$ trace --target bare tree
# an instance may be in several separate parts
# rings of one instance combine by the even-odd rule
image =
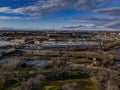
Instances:
[[[38,75],[34,78],[27,79],[29,80],[27,81],[22,85],[21,90],[41,90],[44,84],[46,79],[45,80],[45,76],[44,76],[40,74]]]

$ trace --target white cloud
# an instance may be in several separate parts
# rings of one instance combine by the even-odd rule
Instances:
[[[52,14],[61,10],[71,9],[78,10],[87,10],[94,11],[94,13],[98,13],[107,15],[120,16],[120,7],[104,8],[106,4],[107,4],[112,1],[110,0],[39,0],[32,5],[19,7],[20,8],[13,8],[15,9],[8,7],[0,7],[0,13],[4,13],[17,14],[27,15],[27,16],[23,18],[24,17],[19,17],[15,16],[11,17],[12,16],[0,16],[0,20],[15,19],[34,19],[42,17],[43,15],[51,13]],[[109,24],[104,24],[106,25],[102,24],[101,25],[95,24],[80,24],[66,25],[62,27],[65,28],[77,28],[81,27],[92,28],[96,26],[98,28],[110,27],[111,28],[116,28],[120,26],[119,23],[118,23],[120,19],[116,17],[116,18],[87,18],[86,20],[94,21],[98,21],[99,23],[99,21],[103,22],[105,21],[109,22],[110,20],[110,22],[115,21],[113,22],[115,23],[110,26]],[[118,0],[114,0],[114,2],[118,2]],[[82,18],[84,19],[83,16]],[[112,4],[111,2],[110,4]]]
[[[35,4],[27,6],[21,7],[14,9],[13,9],[9,7],[2,7],[0,8],[0,12],[5,13],[21,14],[24,14],[32,16],[41,16],[47,13],[51,13],[56,12],[62,10],[69,9],[84,10],[82,9],[87,10],[91,10],[96,9],[103,6],[103,4],[107,3],[111,0],[42,0],[42,1],[40,0],[35,3]]]
[[[23,17],[11,16],[0,16],[0,20],[27,20],[34,19],[38,19],[35,17]]]
[[[11,20],[22,19],[21,17],[17,17],[5,16],[0,16],[0,20]]]
[[[79,24],[73,24],[69,25],[65,25],[61,28],[78,28],[82,27],[89,28],[94,27],[94,24],[90,23],[81,23]]]
[[[1,7],[0,10],[1,13],[12,13],[12,9],[9,8],[11,7]]]

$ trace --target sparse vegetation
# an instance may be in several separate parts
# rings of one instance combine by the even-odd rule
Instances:
[[[16,50],[13,52],[5,53],[8,48],[11,48],[11,46],[4,46],[0,47],[1,52],[0,54],[1,58],[0,63],[0,90],[103,90],[119,90],[120,88],[120,84],[119,86],[120,81],[119,62],[120,58],[118,54],[117,58],[114,54],[116,49],[113,49],[119,47],[119,41],[116,42],[118,43],[113,43],[112,45],[108,39],[107,42],[102,38],[102,34],[107,35],[108,32],[81,32],[77,31],[77,32],[72,31],[68,32],[61,31],[59,32],[55,31],[49,32],[42,32],[44,31],[38,32],[16,32],[12,31],[14,32],[4,32],[0,34],[4,36],[5,36],[7,41],[17,42],[18,41],[24,40],[24,42],[20,44],[13,46]],[[48,63],[42,63],[45,61],[49,61],[49,66]],[[39,61],[39,63],[37,62],[30,62],[33,61]]]
[[[92,60],[91,60],[87,58],[78,58],[80,59],[76,58],[70,58],[69,62],[71,62],[77,64],[92,64]]]

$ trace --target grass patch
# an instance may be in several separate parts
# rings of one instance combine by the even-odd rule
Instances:
[[[45,90],[58,90],[58,88],[61,88],[56,85],[47,85],[49,86],[45,86]]]
[[[44,90],[61,90],[62,85],[66,84],[64,83],[70,83],[75,82],[79,85],[78,89],[79,87],[79,90],[101,90],[99,88],[94,85],[90,79],[73,79],[69,80],[61,80],[48,82],[48,83],[44,88]]]
[[[87,58],[78,58],[80,59],[74,58],[70,58],[69,62],[71,62],[77,64],[92,64],[92,60],[90,60]]]
[[[5,87],[4,90],[20,90],[20,87],[24,81],[19,81],[13,84],[11,84]]]

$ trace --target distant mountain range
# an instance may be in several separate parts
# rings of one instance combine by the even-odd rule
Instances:
[[[0,27],[0,31],[120,31],[118,28],[118,30],[116,29],[88,29],[76,30],[72,29],[74,30],[70,30],[64,29],[66,30],[62,30],[48,29],[39,29],[25,28],[19,28],[5,27]]]

